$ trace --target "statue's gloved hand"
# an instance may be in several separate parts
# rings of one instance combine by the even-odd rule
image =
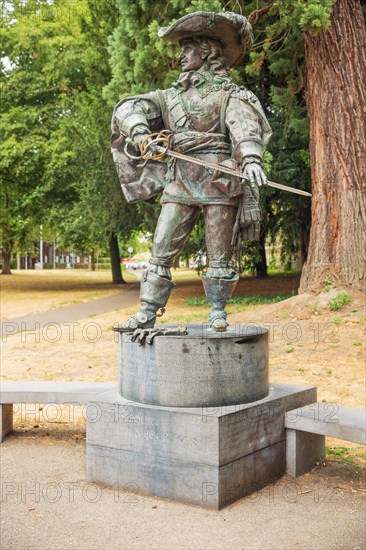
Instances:
[[[251,162],[243,162],[243,170],[244,179],[248,181],[253,186],[257,186],[259,187],[267,185],[268,181],[260,163],[253,161]]]
[[[132,142],[134,146],[137,151],[141,152],[141,146],[145,139],[146,139],[146,140],[145,144],[149,142],[151,140],[147,139],[150,133],[151,132],[146,131],[142,132],[143,131],[136,133],[135,134],[132,139]]]
[[[154,338],[158,336],[165,335],[184,335],[188,334],[187,326],[179,326],[176,328],[152,328],[148,329],[140,328],[135,329],[131,338],[131,342],[137,342],[141,346],[146,343],[152,345]]]
[[[131,337],[131,341],[133,342],[137,342],[141,347],[144,343],[148,335],[157,331],[154,329],[150,329],[138,328],[136,329],[135,329],[132,336]]]
[[[147,153],[148,154],[154,154],[159,152],[155,143],[151,144],[154,136],[151,137],[150,132],[142,127],[137,129],[132,139],[132,142],[136,150],[140,152],[142,155]]]

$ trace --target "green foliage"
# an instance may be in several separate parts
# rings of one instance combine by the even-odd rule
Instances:
[[[270,294],[261,294],[245,296],[236,296],[228,300],[228,304],[240,305],[244,306],[268,304],[277,303],[284,300],[289,298],[295,295],[293,291],[292,293]],[[189,306],[203,306],[210,305],[206,298],[188,298],[185,303]]]
[[[332,311],[336,311],[338,310],[346,304],[352,301],[352,298],[347,294],[343,292],[338,294],[334,297],[335,298],[330,299],[327,304],[330,310]]]
[[[259,262],[261,258],[260,249],[260,245],[258,241],[243,243],[241,247],[241,267],[243,271],[248,273],[255,274],[256,270],[256,266]],[[261,227],[262,232],[264,227]]]
[[[249,63],[242,64],[236,69],[239,79],[259,97],[273,130],[273,138],[269,145],[269,152],[272,159],[270,165],[265,167],[270,180],[310,191],[310,173],[309,136],[304,84],[304,59],[302,29],[299,24],[300,18],[308,13],[307,7],[319,2],[300,2],[293,0],[282,2],[275,1],[269,11],[261,17],[254,27],[255,45],[249,57]],[[310,199],[271,188],[261,190],[262,221],[261,226],[262,238],[275,244],[281,243],[281,263],[285,264],[288,260],[299,257],[303,262],[306,258],[308,238],[310,227]],[[254,270],[260,254],[259,246],[244,245],[244,268]],[[259,8],[265,7],[266,2],[241,2],[242,12],[247,16]],[[226,7],[235,9],[236,3],[231,1]]]
[[[3,249],[10,253],[14,246],[23,249],[28,247],[29,237],[36,226],[44,220],[45,215],[57,200],[72,201],[75,196],[75,191],[69,180],[68,164],[75,154],[72,150],[62,150],[58,160],[59,171],[63,176],[56,179],[48,176],[49,161],[58,139],[60,126],[67,117],[70,98],[73,89],[77,89],[80,77],[70,62],[69,47],[72,40],[77,44],[78,36],[75,20],[66,22],[68,10],[66,3],[59,3],[57,15],[46,2],[29,1],[25,3],[16,1],[4,6],[3,16],[1,74],[2,97],[1,108],[1,135],[3,145],[0,152],[1,192],[1,225]]]
[[[176,48],[158,38],[157,31],[161,26],[168,25],[184,14],[199,10],[240,10],[246,15],[267,4],[263,1],[244,2],[217,0],[172,0],[168,3],[139,0],[101,0],[97,3],[86,0],[71,3],[67,0],[14,0],[2,4],[3,12],[1,75],[2,92],[1,119],[2,147],[0,151],[2,244],[9,249],[28,250],[41,222],[53,237],[57,233],[60,243],[80,249],[99,250],[106,246],[108,235],[118,233],[127,243],[133,229],[153,233],[159,211],[158,199],[132,206],[127,205],[122,197],[109,149],[111,107],[122,97],[169,86],[179,75]],[[246,85],[258,95],[273,128],[275,136],[265,159],[265,166],[272,180],[309,190],[310,183],[307,118],[304,91],[302,31],[314,32],[327,27],[334,0],[275,0],[271,8],[254,26],[255,46],[248,61],[231,72],[235,82]],[[302,253],[310,225],[310,200],[268,188],[262,192],[261,200],[263,215],[262,232],[274,242],[280,238],[283,259]],[[185,258],[204,248],[204,227],[201,219],[186,246]],[[245,245],[243,265],[252,270],[260,256],[258,245]]]
[[[330,17],[335,0],[312,0],[301,7],[301,14],[299,20],[299,25],[302,30],[312,33],[316,33],[323,28],[327,29],[330,25]]]
[[[326,277],[324,280],[324,284],[325,284],[324,289],[327,293],[331,289],[333,285],[333,281],[332,280],[330,277]]]
[[[108,38],[117,23],[116,9],[107,0],[96,5],[88,0],[85,4],[85,8],[77,20],[80,36],[78,44],[74,44],[75,54],[82,48],[82,56],[75,60],[75,65],[79,67],[82,74],[82,91],[74,96],[70,115],[59,128],[61,138],[58,142],[63,147],[74,152],[75,156],[71,164],[74,170],[73,182],[77,193],[77,200],[71,205],[64,204],[58,209],[53,211],[53,223],[59,227],[63,240],[80,248],[94,250],[105,244],[108,234],[120,232],[125,235],[129,234],[131,214],[135,208],[126,205],[122,197],[110,152],[110,106],[102,99],[102,90],[112,76],[109,67]],[[57,162],[60,146],[56,147],[52,159],[56,164],[56,175],[58,175]]]
[[[109,63],[108,38],[116,25],[118,13],[113,5],[107,0],[96,5],[88,0],[84,0],[72,5],[66,0],[60,0],[55,6],[29,0],[25,3],[15,3],[15,8],[7,18],[5,30],[7,60],[3,68],[3,88],[6,93],[6,101],[3,105],[2,128],[4,135],[4,147],[1,151],[0,164],[5,182],[4,186],[3,244],[7,238],[18,242],[18,248],[35,223],[53,228],[53,236],[58,235],[58,245],[79,250],[97,251],[106,246],[111,232],[129,235],[134,207],[127,206],[123,200],[110,152],[110,106],[102,99],[102,90],[111,78]]]

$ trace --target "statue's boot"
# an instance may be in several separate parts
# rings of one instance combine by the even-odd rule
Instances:
[[[209,314],[208,319],[210,323],[210,328],[215,332],[225,332],[228,325],[227,318],[227,314],[225,311],[226,304],[233,292],[239,278],[237,274],[230,279],[223,279],[213,278],[202,275],[202,281],[206,296],[211,305],[211,311]]]
[[[122,328],[123,331],[133,331],[138,328],[153,328],[155,323],[156,317],[162,316],[165,310],[165,306],[172,291],[176,286],[173,282],[166,278],[158,275],[148,270],[143,275],[140,288],[140,309],[136,314],[126,321]]]

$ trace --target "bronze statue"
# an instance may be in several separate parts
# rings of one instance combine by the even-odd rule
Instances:
[[[153,327],[159,311],[163,312],[174,285],[171,279],[171,266],[182,250],[202,210],[204,214],[208,267],[202,279],[206,295],[211,305],[209,320],[211,331],[225,331],[228,325],[225,307],[238,281],[238,272],[232,259],[235,244],[241,240],[258,239],[260,215],[258,203],[258,188],[268,182],[262,168],[263,153],[271,135],[270,127],[258,99],[243,86],[238,86],[230,79],[228,71],[239,62],[252,45],[252,28],[245,17],[232,13],[197,12],[184,16],[168,28],[164,27],[159,32],[160,37],[180,45],[182,49],[179,58],[182,68],[181,76],[170,88],[124,99],[115,108],[112,121],[112,151],[126,199],[130,202],[147,199],[161,192],[161,211],[154,237],[151,262],[141,281],[140,310],[124,324],[123,330],[131,331]],[[181,158],[170,158],[168,162],[157,160],[141,161],[136,153],[131,155],[131,145],[137,150],[147,151],[150,143],[152,152],[159,150],[150,134],[164,131],[169,135],[169,146],[173,151],[186,154],[205,163],[218,162],[230,168],[239,169],[245,179],[203,167]]]

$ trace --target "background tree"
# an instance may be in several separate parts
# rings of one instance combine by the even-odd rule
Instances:
[[[110,130],[111,108],[102,97],[103,87],[111,80],[107,39],[117,24],[118,12],[110,1],[102,1],[97,4],[84,0],[74,4],[61,0],[54,4],[40,0],[28,0],[24,2],[6,3],[2,59],[2,81],[5,101],[2,102],[2,128],[4,143],[0,156],[0,164],[3,181],[2,239],[4,263],[2,272],[8,272],[11,252],[30,227],[36,223],[51,224],[60,236],[59,243],[93,253],[96,248],[109,246],[111,258],[113,282],[123,283],[117,234],[127,237],[131,228],[133,207],[127,206],[123,200],[110,152]]]
[[[326,277],[330,277],[343,285],[359,289],[365,289],[366,245],[365,239],[366,231],[366,120],[364,108],[366,103],[366,30],[359,0],[337,0],[332,13],[329,28],[315,34],[309,31],[304,33],[306,64],[307,92],[307,103],[309,111],[311,168],[313,187],[312,225],[308,260],[302,274],[301,291],[316,290]]]
[[[72,101],[69,115],[61,129],[63,146],[74,153],[72,161],[73,173],[72,178],[78,198],[71,205],[63,204],[52,213],[63,228],[63,238],[74,244],[85,247],[93,253],[96,247],[108,246],[110,253],[112,272],[112,281],[117,284],[124,282],[121,271],[118,235],[127,239],[133,227],[132,223],[134,207],[126,204],[122,196],[110,151],[110,130],[111,108],[102,95],[103,88],[111,79],[108,49],[108,38],[117,23],[118,12],[112,3],[106,0],[97,3],[85,1],[83,10],[77,13],[76,20],[80,35],[78,44],[74,44],[74,63],[81,76],[80,81],[75,88],[69,91]],[[56,170],[55,177],[59,176],[60,171]],[[58,154],[56,146],[55,152],[57,158]]]
[[[290,0],[286,2],[260,2],[251,17],[253,25],[260,22],[264,30],[263,49],[257,53],[257,63],[262,63],[271,56],[276,44],[285,44],[287,39],[301,31],[304,43],[305,76],[304,85],[309,116],[312,187],[313,191],[312,210],[312,227],[308,258],[303,270],[300,291],[320,290],[325,277],[330,276],[341,285],[362,289],[365,285],[365,240],[366,218],[365,195],[365,139],[366,121],[362,111],[365,102],[366,36],[364,20],[359,0],[310,0],[305,3]]]
[[[62,150],[59,140],[62,121],[69,116],[69,102],[68,91],[78,76],[74,65],[69,63],[68,48],[72,41],[78,41],[72,35],[78,31],[64,4],[58,4],[58,19],[55,18],[55,10],[45,1],[28,0],[26,4],[18,1],[2,3],[3,17],[1,68],[2,99],[1,104],[1,133],[3,145],[0,151],[1,195],[2,202],[1,221],[3,256],[3,273],[10,273],[10,257],[15,245],[21,245],[32,227],[43,222],[56,202],[70,202],[76,197],[69,175],[68,164],[74,153],[69,149]],[[59,176],[55,178],[49,177],[52,166],[52,156],[59,169]],[[51,154],[58,143],[58,156]]]

